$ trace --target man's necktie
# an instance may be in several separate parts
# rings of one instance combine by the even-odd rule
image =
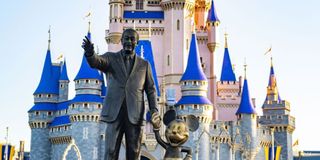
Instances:
[[[127,75],[128,76],[129,76],[131,68],[130,63],[130,56],[125,56],[125,64]]]

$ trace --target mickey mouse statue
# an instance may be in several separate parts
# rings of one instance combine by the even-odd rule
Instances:
[[[164,114],[163,121],[164,123],[167,127],[165,132],[165,136],[167,140],[167,142],[161,139],[159,132],[161,126],[159,125],[153,125],[153,128],[157,142],[166,150],[164,158],[164,160],[188,160],[192,160],[192,150],[191,148],[186,146],[181,146],[188,140],[189,136],[189,130],[193,132],[197,130],[199,126],[199,122],[197,118],[193,115],[190,115],[186,117],[186,122],[178,118],[175,111],[171,109]],[[152,119],[155,120],[161,118],[159,117],[153,116]],[[184,159],[183,159],[183,155],[182,152],[186,152],[187,153]]]

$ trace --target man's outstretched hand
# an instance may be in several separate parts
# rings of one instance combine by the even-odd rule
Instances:
[[[94,53],[94,45],[86,35],[84,40],[83,38],[82,48],[83,48],[85,52],[85,56],[88,57],[93,55]]]

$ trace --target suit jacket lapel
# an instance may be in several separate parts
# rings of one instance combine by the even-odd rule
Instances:
[[[127,73],[125,67],[124,61],[122,57],[122,53],[121,55],[122,50],[120,51],[119,51],[117,55],[118,55],[116,60],[117,60],[119,66],[118,66],[120,69],[121,71],[122,69],[123,77],[125,77],[127,76]]]
[[[134,62],[133,67],[130,74],[128,78],[132,75],[133,75],[137,68],[138,64],[141,64],[138,62],[139,60],[137,56],[139,56],[137,54],[133,57],[135,57],[134,60],[135,58]]]

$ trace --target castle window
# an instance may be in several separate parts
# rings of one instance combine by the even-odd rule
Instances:
[[[278,119],[282,119],[283,118],[281,114],[280,116],[279,114]]]
[[[53,132],[53,128],[51,128],[51,132]]]
[[[143,1],[145,0],[136,0],[136,10],[143,10]]]
[[[181,110],[184,110],[184,105],[181,105]]]
[[[88,103],[84,103],[84,107],[87,108],[89,107]]]
[[[217,129],[217,125],[214,125],[213,128],[216,129]]]
[[[146,20],[146,23],[148,23],[148,20]]]
[[[52,114],[52,112],[50,110],[48,113],[48,116],[51,116]]]
[[[101,109],[102,107],[102,105],[100,104],[98,104],[98,109]]]
[[[155,23],[155,20],[153,20],[152,23]]]
[[[160,19],[159,23],[161,24],[162,22]]]
[[[75,104],[72,104],[71,107],[73,110],[75,108]]]
[[[177,29],[179,32],[180,28],[180,22],[181,21],[177,20]]]
[[[89,79],[88,81],[86,78],[85,83],[89,83]]]
[[[168,55],[167,58],[167,65],[170,66],[170,55]]]
[[[89,128],[85,127],[83,129],[83,139],[88,139],[88,129]]]
[[[60,84],[60,88],[63,88],[65,86],[62,84]]]
[[[95,81],[97,85],[99,82],[98,80]]]
[[[51,94],[48,94],[47,97],[50,98],[51,98]]]
[[[41,112],[37,111],[35,113],[36,116],[40,115],[40,113]]]
[[[128,20],[125,20],[125,23],[128,23]]]
[[[263,130],[263,134],[265,134],[265,130]]]
[[[64,130],[66,131],[67,130],[67,126],[64,126]]]
[[[194,105],[194,109],[198,109],[198,105]]]
[[[225,124],[225,129],[228,130],[228,126],[226,125]]]
[[[141,20],[137,21],[140,23],[141,23]]]
[[[98,159],[98,148],[97,147],[93,147],[93,157],[91,157],[95,160]]]

